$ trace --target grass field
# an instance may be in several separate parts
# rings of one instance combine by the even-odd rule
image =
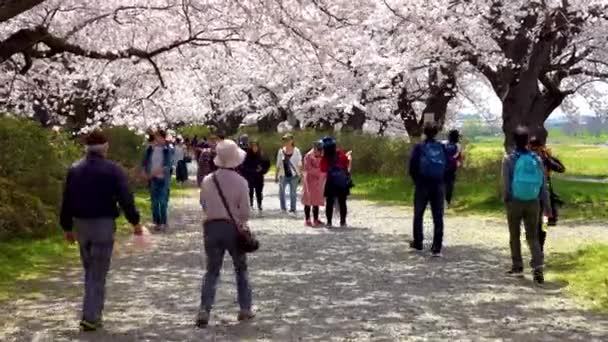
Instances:
[[[581,177],[604,178],[608,177],[608,147],[601,146],[574,144],[555,144],[549,146],[554,155],[561,160],[566,167],[568,176]],[[502,140],[497,139],[485,139],[468,144],[466,148],[467,155],[473,162],[478,161],[483,161],[490,158],[502,155],[503,153]]]
[[[478,214],[494,216],[504,216],[504,206],[499,195],[500,191],[499,178],[497,173],[488,173],[484,175],[475,174],[469,175],[465,173],[457,180],[454,198],[451,208],[454,212],[462,214]],[[592,218],[598,220],[608,219],[608,184],[583,183],[574,181],[555,179],[553,182],[555,191],[560,195],[565,204],[560,213],[561,219],[575,220]],[[412,205],[414,188],[410,179],[405,177],[380,177],[373,175],[360,175],[354,174],[354,181],[356,185],[353,191],[353,195],[375,201],[407,205]]]
[[[548,266],[548,279],[564,281],[568,283],[567,291],[581,300],[583,304],[602,311],[608,311],[608,245],[591,245],[573,253],[557,254],[552,254]]]

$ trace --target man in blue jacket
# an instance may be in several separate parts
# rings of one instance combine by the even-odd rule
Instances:
[[[409,173],[413,180],[415,185],[414,205],[413,234],[414,238],[410,245],[411,248],[419,251],[423,250],[423,221],[424,213],[428,204],[430,203],[434,225],[434,235],[431,250],[433,257],[441,257],[443,237],[444,223],[443,219],[444,213],[444,193],[445,179],[448,162],[446,150],[444,145],[435,139],[439,131],[438,126],[433,123],[427,123],[424,127],[425,140],[413,148],[409,166]]]
[[[146,150],[142,164],[142,168],[148,181],[150,194],[154,228],[157,231],[166,230],[168,218],[167,215],[170,192],[172,161],[173,161],[172,150],[166,140],[166,131],[160,130],[153,134],[154,139]]]
[[[65,239],[71,243],[78,241],[81,259],[85,274],[85,290],[82,313],[81,328],[86,331],[96,330],[101,324],[105,293],[105,281],[109,268],[113,247],[115,228],[115,220],[120,214],[117,203],[123,211],[127,219],[134,226],[134,234],[141,234],[140,216],[135,206],[133,196],[129,189],[127,176],[119,166],[112,162],[105,159],[108,148],[108,142],[101,133],[93,132],[86,139],[86,157],[73,165],[68,172],[64,191],[60,217],[60,222],[65,234]],[[77,234],[73,232],[75,227]]]

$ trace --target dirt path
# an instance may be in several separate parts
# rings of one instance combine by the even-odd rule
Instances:
[[[478,218],[447,218],[445,255],[444,259],[432,260],[427,255],[411,254],[405,246],[410,234],[410,210],[351,200],[351,228],[333,231],[304,228],[301,221],[279,215],[275,187],[268,186],[265,215],[252,221],[264,247],[249,259],[257,319],[249,324],[237,324],[234,280],[231,264],[227,257],[211,326],[203,331],[194,328],[193,319],[198,307],[202,272],[200,214],[196,195],[173,201],[173,231],[156,237],[156,247],[144,254],[132,254],[121,244],[109,278],[104,331],[88,334],[78,333],[77,322],[82,282],[80,269],[67,269],[44,281],[47,289],[42,298],[19,300],[0,306],[0,341],[238,341],[242,340],[293,341],[503,340],[522,341],[599,341],[608,339],[608,316],[582,311],[557,291],[541,290],[533,287],[530,280],[523,281],[506,279],[502,274],[508,264],[506,228],[504,224]],[[549,248],[574,248],[590,241],[608,241],[607,228],[598,226],[562,226],[551,231]]]

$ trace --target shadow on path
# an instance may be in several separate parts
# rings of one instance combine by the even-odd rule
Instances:
[[[237,307],[234,279],[230,258],[226,259],[211,326],[203,331],[194,328],[193,322],[198,306],[202,272],[200,215],[195,204],[187,203],[176,214],[175,230],[157,237],[157,247],[149,253],[122,257],[115,260],[109,281],[106,311],[106,330],[90,334],[82,334],[76,329],[81,289],[80,270],[68,270],[56,273],[43,282],[48,286],[41,299],[16,301],[8,305],[9,314],[1,314],[0,341],[29,341],[34,337],[56,341],[236,341],[241,340],[314,341],[477,340],[550,341],[599,341],[608,338],[608,321],[606,316],[578,310],[562,303],[559,291],[547,291],[533,287],[530,280],[511,280],[503,277],[505,256],[499,252],[470,243],[450,245],[444,259],[431,259],[428,254],[410,253],[406,247],[407,235],[384,232],[374,227],[328,230],[291,227],[291,221],[275,216],[260,219],[258,232],[263,248],[250,257],[250,269],[257,315],[255,322],[236,324]],[[556,289],[564,284],[552,284]]]

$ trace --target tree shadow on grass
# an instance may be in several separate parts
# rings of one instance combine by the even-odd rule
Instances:
[[[198,308],[202,276],[201,231],[192,228],[175,233],[180,239],[166,239],[158,249],[148,254],[136,255],[116,260],[109,280],[105,322],[108,330],[89,334],[80,333],[75,329],[80,296],[48,290],[44,299],[14,303],[9,307],[17,313],[14,332],[7,337],[28,341],[36,330],[46,332],[53,340],[114,341],[152,340],[157,341],[178,341],[262,339],[277,341],[314,340],[407,340],[508,339],[517,341],[554,340],[600,340],[607,336],[608,317],[570,309],[552,310],[542,304],[557,299],[556,295],[530,286],[529,282],[503,278],[504,255],[470,245],[449,246],[443,259],[430,259],[427,254],[410,253],[405,246],[406,235],[381,234],[365,229],[351,230],[336,234],[308,230],[279,235],[267,227],[257,231],[264,247],[248,258],[257,316],[254,322],[237,324],[235,318],[237,309],[234,279],[230,258],[226,259],[211,326],[204,330],[194,329],[193,320]],[[75,273],[48,279],[49,288],[79,288],[82,284]]]

